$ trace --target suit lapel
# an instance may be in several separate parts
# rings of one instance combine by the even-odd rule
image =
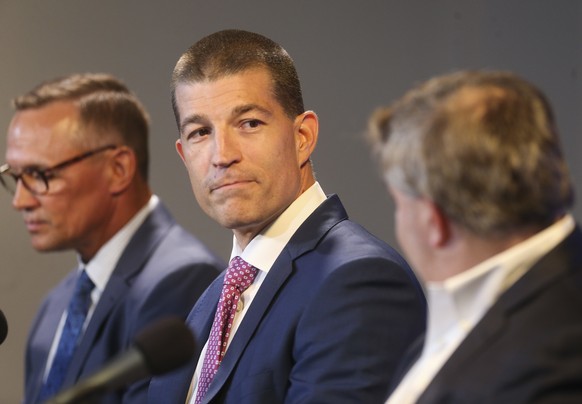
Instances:
[[[160,204],[148,216],[131,239],[120,258],[106,285],[83,336],[82,342],[78,347],[68,370],[64,385],[71,385],[77,381],[89,354],[97,339],[112,310],[125,298],[132,283],[132,279],[140,272],[147,261],[151,253],[158,244],[160,239],[166,235],[173,223],[166,209]]]
[[[224,276],[226,271],[223,271],[220,276],[216,278],[199,299],[192,312],[188,317],[187,322],[193,332],[196,343],[195,350],[195,356],[199,356],[208,337],[211,329],[219,298],[221,293]]]
[[[198,300],[186,321],[194,337],[195,343],[195,352],[191,361],[174,372],[162,378],[155,378],[152,380],[149,388],[151,401],[160,401],[176,403],[185,403],[194,373],[203,348],[209,336],[215,313],[217,304],[221,293],[225,270],[221,275],[215,279]]]
[[[201,351],[209,335],[218,299],[222,288],[223,273],[216,279],[215,279],[198,300],[194,308],[189,315],[186,321],[195,339],[195,352],[190,361],[186,364],[175,371],[171,372],[164,376],[153,378],[150,383],[148,397],[148,402],[185,403],[187,398],[192,378],[196,368]]]

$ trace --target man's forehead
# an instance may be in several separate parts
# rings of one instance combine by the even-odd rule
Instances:
[[[50,153],[51,148],[55,146],[62,147],[72,146],[78,142],[74,142],[78,138],[81,128],[78,110],[76,106],[60,103],[55,105],[49,104],[40,108],[34,108],[17,111],[14,116],[9,126],[7,136],[7,153],[12,149],[31,149],[46,153]]]
[[[273,92],[271,82],[252,75],[230,75],[217,80],[188,83],[181,83],[176,86],[175,95],[176,104],[181,116],[185,117],[188,114],[196,114],[203,115],[205,110],[211,113],[219,109],[227,110],[236,113],[254,109],[266,112],[276,109],[279,103]],[[193,108],[200,109],[193,112]]]

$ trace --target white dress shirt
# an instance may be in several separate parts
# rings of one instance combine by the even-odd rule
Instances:
[[[240,256],[248,263],[258,269],[255,280],[243,293],[240,300],[243,306],[241,311],[237,313],[233,321],[229,339],[227,343],[227,349],[253,300],[273,264],[296,231],[321,203],[326,200],[326,196],[319,184],[317,182],[302,194],[270,225],[252,240],[243,251],[234,236],[231,255],[231,259],[236,256]],[[197,383],[202,367],[207,347],[207,342],[201,353],[192,381],[189,396],[187,403],[194,404],[197,390]]]
[[[428,309],[428,325],[423,350],[421,355],[386,402],[386,404],[407,404],[416,402],[445,363],[468,334],[497,300],[499,296],[527,272],[538,260],[561,242],[573,231],[575,224],[573,217],[569,215],[524,241],[488,259],[468,270],[441,282],[428,282],[426,286]]]
[[[84,269],[95,286],[91,294],[91,304],[83,327],[83,331],[87,326],[104,289],[118,261],[130,240],[149,214],[152,212],[159,203],[159,199],[156,195],[152,195],[147,204],[123,227],[109,240],[102,246],[96,254],[89,262],[84,264],[78,256],[79,267],[78,272]],[[44,375],[44,381],[47,377],[52,365],[68,312],[66,309],[62,316],[50,349]]]

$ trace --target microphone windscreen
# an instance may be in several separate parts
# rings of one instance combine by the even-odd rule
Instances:
[[[152,375],[159,375],[175,369],[189,361],[194,354],[195,348],[193,335],[182,319],[175,317],[166,317],[145,328],[135,336],[134,344],[142,353],[147,366]]]
[[[8,333],[8,324],[3,312],[0,309],[0,344],[2,344],[6,338]]]

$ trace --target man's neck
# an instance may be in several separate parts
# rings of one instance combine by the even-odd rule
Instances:
[[[504,236],[483,238],[468,231],[457,227],[454,231],[454,234],[449,243],[434,254],[433,268],[429,270],[425,277],[425,281],[434,282],[440,282],[459,274],[500,253],[522,242],[535,234],[537,230],[531,229],[515,232],[509,235]]]

